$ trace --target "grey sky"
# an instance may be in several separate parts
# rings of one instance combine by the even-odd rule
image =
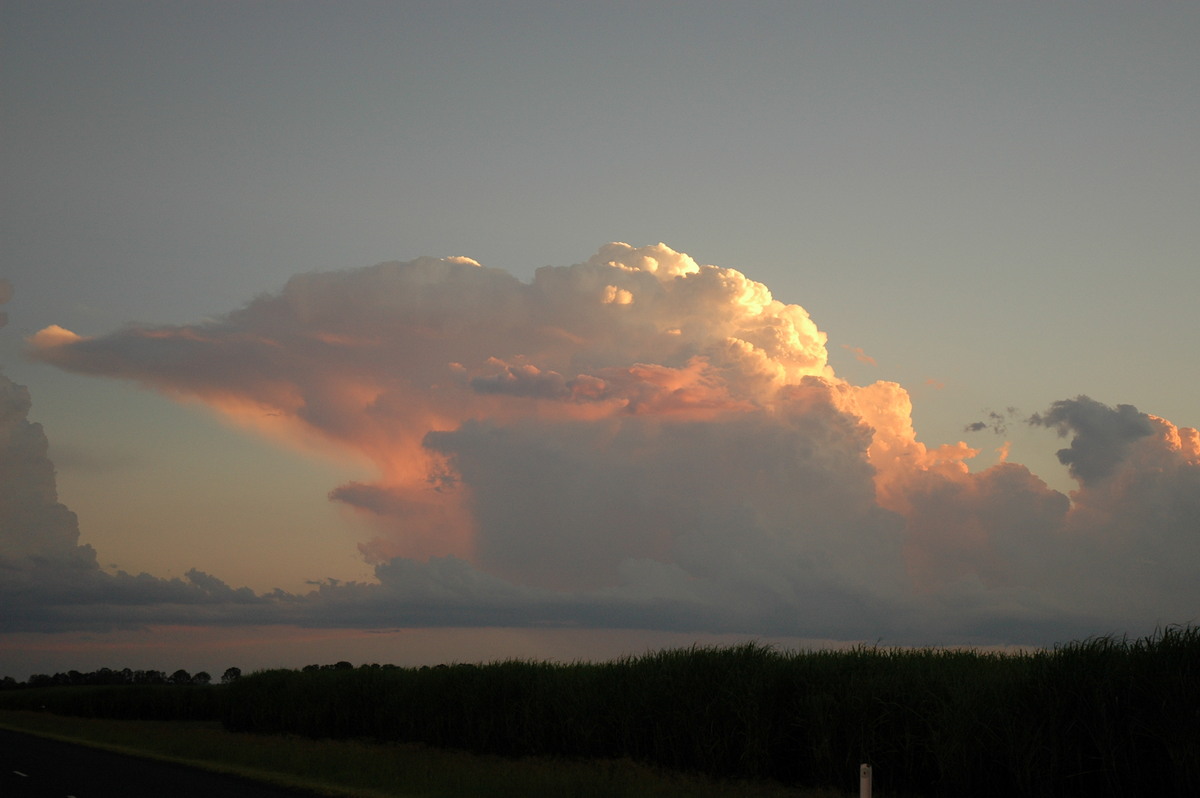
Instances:
[[[237,586],[300,588],[306,578],[371,578],[353,546],[365,533],[325,498],[331,485],[372,476],[368,465],[283,449],[127,384],[72,375],[26,359],[24,338],[54,323],[86,336],[109,334],[133,321],[179,326],[228,313],[301,273],[361,268],[382,261],[462,255],[529,281],[537,267],[581,263],[607,241],[666,245],[766,284],[781,302],[802,305],[828,337],[836,374],[858,385],[893,379],[911,392],[917,437],[931,447],[963,439],[982,450],[976,468],[996,463],[994,449],[1009,439],[1011,457],[1063,492],[1076,486],[1054,454],[1063,444],[1046,429],[1011,424],[1006,438],[963,426],[1007,407],[1028,414],[1083,394],[1109,407],[1125,403],[1183,426],[1200,426],[1196,296],[1200,296],[1200,5],[1182,3],[387,2],[7,2],[0,7],[0,276],[14,287],[0,339],[0,368],[33,396],[30,418],[46,428],[62,501],[79,515],[81,542],[94,546],[100,562],[177,578],[196,567]],[[257,567],[262,532],[296,540],[294,564]]]

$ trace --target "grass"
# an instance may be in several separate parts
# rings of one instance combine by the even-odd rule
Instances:
[[[705,798],[842,798],[849,794],[830,790],[798,790],[768,783],[726,782],[669,772],[625,760],[577,760],[542,757],[510,758],[470,754],[410,744],[384,744],[353,740],[316,740],[295,736],[250,734],[225,731],[218,722],[125,720],[73,717],[26,711],[0,710],[0,727],[129,754],[190,765],[326,795],[353,798],[459,798],[464,795],[491,798]]]

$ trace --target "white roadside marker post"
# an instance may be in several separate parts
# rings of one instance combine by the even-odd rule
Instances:
[[[865,763],[860,765],[860,783],[859,798],[871,798],[872,794],[872,769],[871,765]]]

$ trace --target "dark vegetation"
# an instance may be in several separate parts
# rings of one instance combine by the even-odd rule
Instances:
[[[609,663],[560,665],[519,661],[425,668],[327,666],[259,672],[218,685],[176,684],[66,687],[5,691],[0,706],[96,716],[218,718],[232,731],[416,743],[488,754],[630,759],[729,779],[770,779],[796,786],[847,786],[861,761],[874,765],[877,795],[1065,796],[1200,795],[1200,627],[1175,627],[1138,641],[1101,637],[1016,656],[967,651],[860,648],[848,651],[780,652],[756,645],[668,651]]]

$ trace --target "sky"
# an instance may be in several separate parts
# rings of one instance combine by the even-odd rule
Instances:
[[[1096,634],[1139,634],[1200,619],[1200,377],[1196,297],[1200,296],[1200,7],[1188,3],[376,2],[5,2],[1,5],[0,442],[0,675],[118,666],[220,671],[347,660],[410,664],[514,658],[603,659],[662,647],[750,639],[797,647],[850,644],[1040,646]]]

